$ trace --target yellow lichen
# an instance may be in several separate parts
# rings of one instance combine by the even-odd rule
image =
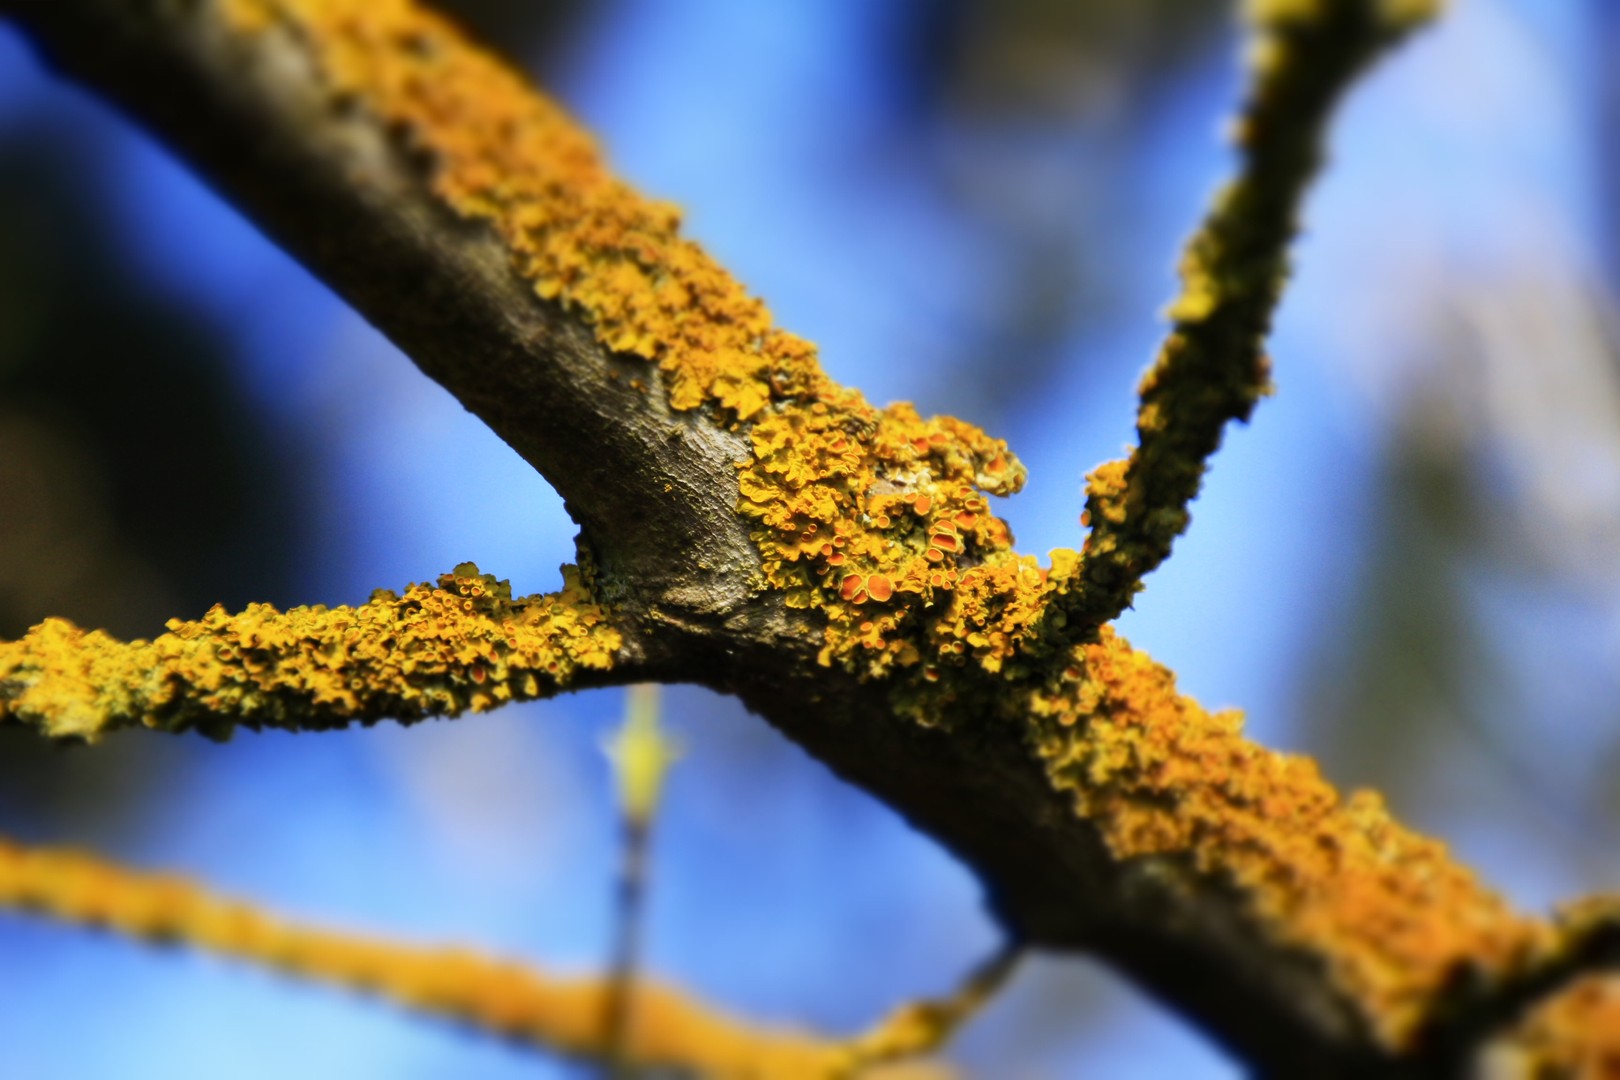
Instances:
[[[589,136],[503,64],[467,44],[448,24],[406,0],[231,0],[226,8],[244,33],[290,30],[315,58],[337,101],[364,106],[431,162],[433,191],[459,215],[491,224],[539,295],[579,313],[606,347],[653,360],[663,372],[669,403],[677,409],[713,408],[721,422],[747,430],[755,454],[739,466],[740,511],[753,520],[766,582],[795,607],[825,609],[830,617],[825,658],[873,675],[917,661],[918,611],[947,604],[960,572],[1010,546],[1006,526],[989,514],[981,492],[1009,493],[1021,487],[1024,471],[1003,443],[954,418],[921,419],[907,404],[880,410],[825,377],[810,343],[773,327],[768,311],[695,244],[679,235],[677,210],[640,197],[610,173]],[[841,581],[855,573],[878,576],[891,584],[890,609],[877,618],[841,593]]]
[[[1497,1042],[1484,1054],[1480,1074],[1495,1080],[1615,1080],[1620,1077],[1620,976],[1593,974],[1580,979],[1531,1012],[1512,1035]]]
[[[751,453],[738,464],[739,504],[761,556],[763,583],[792,607],[821,612],[826,626],[821,661],[889,682],[898,708],[925,724],[989,718],[1030,737],[1055,784],[1101,832],[1119,859],[1168,858],[1239,892],[1257,923],[1283,942],[1314,953],[1390,1047],[1412,1036],[1452,972],[1470,964],[1487,979],[1508,975],[1547,947],[1549,927],[1518,916],[1433,843],[1399,828],[1371,795],[1342,800],[1307,761],[1265,751],[1243,739],[1235,714],[1209,714],[1176,693],[1170,675],[1099,626],[1129,603],[1142,575],[1167,554],[1222,426],[1267,391],[1269,367],[1259,343],[1282,281],[1294,203],[1316,161],[1315,142],[1334,89],[1429,3],[1386,3],[1372,35],[1316,35],[1311,53],[1277,37],[1262,53],[1254,104],[1239,133],[1254,170],[1225,192],[1183,261],[1184,295],[1171,309],[1178,325],[1142,386],[1141,451],[1093,472],[1087,487],[1091,535],[1084,556],[1056,551],[1050,570],[1019,554],[983,496],[1017,491],[1024,472],[1002,443],[957,420],[920,418],[908,404],[879,409],[824,376],[811,344],[774,328],[766,310],[679,232],[674,209],[642,200],[609,174],[590,139],[510,71],[405,0],[230,0],[244,33],[289,31],[308,48],[339,101],[371,111],[431,163],[432,188],[451,210],[494,227],[539,295],[576,311],[606,347],[655,362],[673,408],[702,409],[746,437]],[[1267,27],[1328,16],[1367,28],[1344,3],[1256,3],[1252,13]],[[1315,112],[1288,114],[1297,99]]]
[[[992,573],[984,568],[1013,558],[1007,526],[990,513],[983,492],[1009,493],[1022,484],[1023,471],[1001,442],[949,417],[924,420],[906,403],[873,410],[856,395],[842,394],[762,417],[749,431],[754,456],[740,465],[741,511],[758,526],[750,533],[761,551],[766,582],[785,593],[790,606],[822,608],[829,620],[822,662],[841,662],[868,676],[920,664],[931,629],[955,609],[958,588]]]
[[[49,736],[93,740],[106,731],[134,724],[173,730],[195,727],[211,734],[225,735],[236,725],[313,729],[390,717],[404,720],[482,710],[555,692],[583,669],[608,669],[622,640],[568,566],[563,591],[513,600],[509,586],[466,562],[434,584],[411,585],[402,596],[381,589],[360,607],[300,607],[283,612],[259,603],[233,615],[216,606],[196,622],[173,620],[157,639],[124,642],[50,618],[16,642],[0,642],[0,721],[29,724]]]
[[[607,981],[586,978],[562,979],[463,949],[414,947],[296,925],[239,902],[220,898],[181,877],[134,872],[78,852],[46,848],[24,848],[0,839],[0,908],[25,909],[69,923],[99,927],[130,937],[187,946],[274,969],[298,978],[363,991],[410,1009],[449,1018],[569,1056],[599,1060],[608,1056],[603,1020]],[[642,980],[637,982],[627,1048],[631,1064],[714,1077],[820,1080],[846,1075],[853,1063],[867,1058],[865,1045],[821,1039],[793,1031],[752,1026],[710,1008],[676,990]],[[918,1068],[911,1076],[943,1078],[946,1073]]]
[[[679,213],[673,206],[641,198],[609,173],[590,137],[498,60],[468,45],[447,22],[405,0],[233,0],[226,7],[239,29],[256,34],[287,27],[311,50],[337,99],[363,104],[433,162],[433,189],[456,213],[490,223],[504,239],[517,268],[544,298],[557,300],[584,316],[607,347],[656,361],[667,374],[670,403],[679,410],[717,402],[739,418],[753,417],[773,398],[812,391],[822,377],[809,344],[773,328],[769,312],[694,244],[678,235]]]
[[[1239,713],[1209,713],[1176,691],[1173,675],[1105,628],[1098,642],[1083,647],[1031,697],[1030,710],[1041,719],[1034,742],[1057,786],[1071,793],[1078,813],[1096,822],[1117,859],[1169,857],[1235,886],[1248,898],[1253,915],[1283,940],[1317,954],[1386,1045],[1398,1049],[1425,1020],[1447,981],[1466,965],[1488,982],[1518,971],[1554,946],[1549,924],[1522,917],[1447,854],[1442,843],[1415,835],[1393,821],[1376,795],[1361,791],[1343,800],[1309,759],[1267,751],[1243,738]]]
[[[1071,582],[1063,582],[1057,607],[1081,637],[1128,609],[1145,576],[1162,563],[1190,520],[1187,506],[1199,491],[1206,465],[1231,420],[1247,420],[1258,400],[1270,391],[1270,362],[1263,344],[1288,274],[1288,253],[1304,193],[1322,158],[1321,143],[1334,105],[1356,74],[1393,43],[1437,12],[1438,0],[1250,0],[1246,7],[1253,29],[1247,102],[1232,131],[1243,156],[1241,171],[1220,193],[1180,259],[1181,292],[1166,309],[1173,326],[1139,388],[1138,444],[1127,460],[1108,463],[1089,477],[1085,518],[1091,529]]]

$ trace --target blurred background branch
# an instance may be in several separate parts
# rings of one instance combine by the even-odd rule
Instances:
[[[840,1074],[853,1051],[836,1041],[752,1026],[715,1011],[677,990],[643,981],[630,986],[634,1015],[621,1029],[602,1027],[603,1004],[617,991],[611,979],[561,978],[464,950],[423,948],[297,925],[242,903],[219,898],[181,878],[133,872],[79,853],[47,848],[26,849],[0,840],[0,906],[156,943],[179,945],[272,969],[294,978],[357,990],[419,1012],[454,1020],[484,1034],[512,1038],[557,1055],[605,1063],[620,1070],[659,1070],[704,1078],[819,1077]]]

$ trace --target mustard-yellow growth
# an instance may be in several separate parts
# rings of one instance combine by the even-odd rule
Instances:
[[[1003,443],[954,418],[921,419],[908,404],[878,409],[825,376],[813,345],[775,327],[767,308],[679,231],[679,213],[670,205],[644,199],[612,175],[590,136],[500,61],[469,44],[445,21],[407,0],[231,0],[226,8],[243,34],[290,32],[331,86],[334,109],[363,108],[384,122],[430,166],[432,189],[450,211],[493,227],[536,294],[578,313],[606,348],[643,357],[659,368],[670,405],[679,410],[707,408],[718,422],[748,434],[753,454],[739,465],[740,512],[754,523],[766,587],[782,592],[789,606],[827,611],[826,660],[875,676],[925,663],[921,612],[945,609],[960,577],[980,562],[1006,556],[1012,538],[988,509],[982,493],[1007,494],[1020,488],[1025,472]]]
[[[267,967],[303,980],[355,989],[416,1011],[451,1018],[490,1033],[520,1040],[556,1053],[589,1060],[605,1060],[609,1051],[602,1019],[609,981],[590,978],[564,979],[467,950],[406,945],[298,925],[241,902],[222,898],[181,877],[136,872],[72,850],[22,847],[0,839],[0,909],[26,910],[67,923],[103,928],[132,938],[185,946]],[[857,1056],[851,1045],[794,1031],[749,1025],[671,988],[638,979],[627,1048],[632,1064],[732,1080],[765,1077],[787,1080],[822,1080],[845,1075]]]
[[[471,45],[444,19],[407,0],[230,0],[226,7],[238,30],[253,34],[287,31],[309,51],[333,92],[334,108],[358,104],[402,134],[413,150],[432,162],[434,191],[453,212],[491,225],[506,243],[516,271],[533,283],[536,294],[578,312],[608,349],[641,356],[663,368],[671,405],[681,411],[716,404],[738,420],[750,419],[774,400],[800,393],[822,377],[811,345],[774,327],[769,311],[696,245],[679,234],[680,213],[671,205],[642,198],[610,173],[590,136],[498,59]]]
[[[1170,856],[1239,890],[1258,925],[1319,957],[1336,984],[1361,1008],[1364,1020],[1392,1050],[1405,1046],[1460,965],[1467,965],[1484,984],[1510,977],[1555,949],[1560,934],[1545,921],[1522,916],[1447,853],[1443,844],[1410,832],[1392,819],[1377,796],[1364,791],[1343,799],[1310,759],[1273,752],[1244,739],[1239,712],[1210,713],[1176,690],[1174,676],[1105,627],[1096,642],[1077,648],[1067,666],[1053,668],[1025,706],[1035,718],[1031,739],[1056,787],[1070,795],[1077,813],[1097,824],[1117,860]]]
[[[1540,1080],[1568,1078],[1610,1080],[1620,1074],[1620,976],[1609,973],[1584,976],[1538,1005],[1510,1036],[1502,1039],[1487,1052],[1488,1074],[1493,1080]]]
[[[170,620],[165,633],[150,641],[121,642],[99,631],[85,631],[61,619],[48,619],[14,642],[0,642],[0,721],[30,725],[51,737],[94,740],[106,731],[132,725],[226,736],[236,726],[318,729],[390,718],[405,721],[491,709],[506,702],[544,696],[566,687],[582,669],[609,669],[622,640],[570,567],[565,568],[565,588],[557,594],[512,599],[509,586],[466,562],[433,584],[411,585],[402,596],[382,589],[360,607],[300,607],[284,612],[260,603],[234,615],[217,606],[197,621]]]
[[[924,723],[999,723],[1010,737],[1025,737],[1076,814],[1097,827],[1119,860],[1164,857],[1236,893],[1262,932],[1314,955],[1392,1047],[1411,1035],[1457,965],[1471,964],[1484,980],[1507,977],[1550,947],[1550,927],[1518,915],[1435,844],[1399,828],[1370,796],[1342,799],[1306,761],[1268,752],[1243,738],[1236,714],[1210,714],[1176,692],[1169,674],[1104,629],[1169,551],[1225,423],[1248,412],[1270,383],[1262,340],[1283,281],[1297,200],[1314,168],[1329,103],[1357,69],[1435,5],[1431,0],[1253,0],[1249,10],[1262,32],[1249,108],[1237,131],[1247,161],[1182,259],[1184,294],[1170,309],[1177,324],[1143,383],[1139,451],[1090,475],[1087,510],[1093,531],[1082,554],[1055,552],[1050,570],[1017,553],[984,496],[1017,491],[1024,471],[1002,443],[954,419],[923,419],[907,404],[879,409],[825,377],[811,344],[775,328],[767,310],[680,233],[675,210],[640,198],[610,174],[590,138],[509,70],[406,0],[231,0],[243,33],[286,32],[305,47],[332,88],[334,107],[369,110],[430,164],[432,188],[450,211],[493,228],[538,296],[578,314],[604,346],[657,364],[671,406],[699,410],[747,438],[748,455],[738,463],[739,506],[761,555],[761,587],[824,619],[822,662],[889,682],[899,713]]]

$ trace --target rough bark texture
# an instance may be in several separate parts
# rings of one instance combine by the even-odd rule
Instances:
[[[994,522],[975,494],[944,525],[927,517],[943,496],[916,489],[893,455],[914,452],[991,490],[1012,467],[976,432],[873,409],[829,386],[813,368],[770,362],[769,352],[799,358],[795,342],[748,330],[738,347],[758,369],[757,401],[726,368],[691,390],[691,358],[657,340],[664,324],[599,305],[597,274],[661,296],[697,256],[661,237],[654,212],[635,206],[629,261],[603,266],[594,247],[580,272],[545,269],[560,227],[522,225],[537,212],[469,179],[488,159],[458,162],[456,139],[421,118],[447,108],[441,84],[507,78],[445,27],[405,5],[381,2],[375,41],[359,3],[175,0],[10,0],[0,11],[16,18],[49,61],[151,130],[359,310],[557,487],[580,526],[583,578],[619,636],[624,677],[698,682],[737,696],[843,776],[886,802],[973,867],[1008,932],[1032,945],[1100,953],[1261,1073],[1282,1076],[1425,1076],[1460,1069],[1476,1048],[1447,1038],[1475,1021],[1453,978],[1470,963],[1479,1000],[1559,951],[1554,927],[1513,913],[1433,846],[1398,829],[1371,800],[1341,802],[1308,766],[1244,743],[1234,724],[1178,697],[1167,675],[1106,632],[1062,640],[1062,619],[1044,618],[1072,575],[1038,569],[995,542]],[[848,561],[800,514],[804,554],[786,549],[771,516],[772,424],[831,416],[844,426],[816,446],[835,456],[846,440],[868,456],[848,496],[873,554]],[[433,69],[398,76],[363,67],[389,48]],[[728,315],[698,334],[676,319],[682,349],[722,338],[739,320]],[[915,559],[885,563],[906,514],[933,522],[904,534]],[[1238,320],[1246,348],[1254,342],[1273,292]],[[1343,1],[1349,25],[1366,26],[1376,5]],[[504,127],[527,123],[532,102],[519,102]],[[543,143],[563,156],[586,153],[567,139]],[[1295,832],[1264,833],[1266,821],[1301,822]],[[930,564],[948,568],[945,584],[927,584]],[[1118,604],[1084,602],[1086,618]]]

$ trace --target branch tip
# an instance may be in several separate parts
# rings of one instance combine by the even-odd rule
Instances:
[[[619,668],[614,677],[634,677],[617,662],[623,639],[606,612],[586,591],[572,568],[565,568],[565,588],[556,594],[512,599],[509,586],[467,562],[432,584],[411,585],[402,595],[381,589],[359,607],[297,607],[284,612],[260,603],[232,615],[217,606],[196,621],[171,620],[164,635],[126,643],[54,618],[45,621],[14,642],[0,642],[0,721],[28,726],[51,738],[91,741],[121,727],[139,726],[174,731],[191,729],[224,738],[237,726],[317,730],[392,717],[403,722],[495,708],[507,702],[546,696]]]

